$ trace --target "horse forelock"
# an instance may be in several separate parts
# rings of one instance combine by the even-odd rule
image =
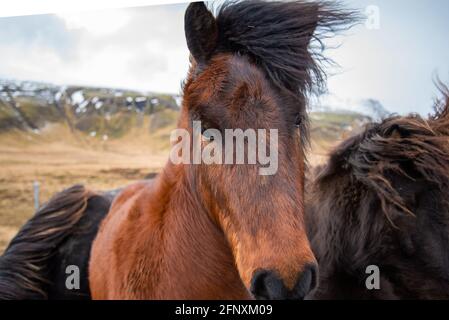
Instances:
[[[325,88],[326,75],[323,70],[323,64],[332,62],[324,57],[323,52],[325,46],[322,41],[326,38],[333,36],[340,31],[350,28],[359,18],[356,12],[343,10],[338,2],[331,3],[324,1],[309,2],[305,1],[293,1],[287,2],[273,1],[250,0],[246,1],[230,1],[225,3],[217,10],[218,42],[216,52],[231,52],[247,55],[264,70],[269,79],[277,86],[288,90],[294,94],[306,94],[307,92],[320,91]]]

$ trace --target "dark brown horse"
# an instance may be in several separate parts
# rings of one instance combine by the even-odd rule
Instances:
[[[55,195],[51,200],[35,213],[33,217],[25,224],[11,242],[0,259],[0,300],[11,299],[17,300],[32,299],[90,299],[90,293],[88,281],[88,264],[92,242],[97,233],[99,223],[107,213],[116,192],[96,193],[87,190],[82,186],[76,185]],[[79,267],[80,287],[76,290],[70,290],[66,286],[67,273],[66,268],[71,265]]]
[[[278,149],[279,167],[276,174],[269,176],[258,175],[260,164],[234,165],[177,164],[169,162],[153,183],[139,183],[125,189],[115,200],[93,244],[89,270],[91,292],[94,299],[245,299],[253,297],[263,299],[303,298],[316,285],[317,265],[306,235],[303,216],[304,170],[304,147],[307,136],[306,94],[316,85],[322,84],[323,76],[309,48],[310,39],[321,34],[315,30],[334,31],[340,27],[346,27],[352,15],[320,2],[281,2],[243,1],[222,5],[215,18],[202,2],[190,4],[185,15],[185,32],[192,59],[190,71],[183,89],[183,103],[179,125],[193,136],[192,120],[201,120],[204,130],[213,128],[223,133],[226,129],[277,129],[279,133]],[[218,142],[205,137],[203,146]]]
[[[449,298],[449,148],[449,92],[441,85],[445,98],[436,104],[436,113],[427,120],[415,115],[404,117],[395,116],[368,126],[365,131],[343,142],[331,155],[328,164],[316,170],[307,204],[307,223],[313,249],[320,266],[320,288],[310,297],[318,299],[434,299]],[[369,265],[378,267],[380,272],[380,290],[367,290],[366,280],[371,273],[365,273]]]

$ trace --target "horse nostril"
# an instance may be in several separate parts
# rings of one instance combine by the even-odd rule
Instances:
[[[317,283],[318,269],[315,264],[308,264],[304,269],[300,275],[297,283],[293,291],[291,298],[294,299],[303,299],[316,287]]]
[[[292,299],[296,300],[305,298],[317,285],[317,277],[318,269],[316,264],[308,264],[303,269],[299,276],[296,284],[292,290],[287,289],[282,279],[278,275],[277,273],[270,270],[261,270],[255,273],[251,282],[251,292],[256,299],[261,300],[271,300]]]
[[[251,292],[256,299],[261,300],[277,300],[286,299],[288,292],[283,282],[273,271],[265,270],[260,270],[254,274],[251,283]]]

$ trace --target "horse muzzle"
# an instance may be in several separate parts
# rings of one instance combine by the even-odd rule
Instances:
[[[308,264],[298,276],[298,279],[292,290],[289,290],[282,279],[277,272],[270,270],[259,270],[254,275],[251,282],[251,288],[250,290],[255,299],[260,300],[302,300],[317,286],[318,268],[316,264]]]

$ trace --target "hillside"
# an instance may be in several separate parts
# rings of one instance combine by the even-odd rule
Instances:
[[[59,86],[43,83],[23,81],[0,80],[0,133],[13,129],[18,129],[38,133],[48,125],[57,122],[64,122],[72,132],[81,132],[94,136],[98,136],[106,139],[110,137],[117,138],[123,136],[132,128],[141,125],[146,115],[151,115],[163,110],[179,110],[179,97],[170,95],[162,94],[145,93],[120,89],[69,86]]]
[[[0,134],[15,131],[35,134],[38,141],[41,133],[49,130],[55,124],[65,124],[73,135],[82,140],[94,138],[106,141],[110,139],[117,140],[133,134],[137,130],[145,135],[150,135],[162,127],[174,127],[180,106],[180,97],[174,95],[146,93],[121,89],[84,87],[74,86],[59,86],[37,82],[4,80],[0,79]],[[344,138],[351,132],[359,128],[373,119],[384,117],[387,113],[380,103],[372,99],[356,102],[352,101],[345,105],[335,97],[324,96],[322,104],[313,106],[311,114],[312,130],[312,139],[319,145],[323,147],[334,144],[337,140]],[[353,110],[361,110],[364,112],[357,112]],[[140,128],[147,128],[141,132]]]

